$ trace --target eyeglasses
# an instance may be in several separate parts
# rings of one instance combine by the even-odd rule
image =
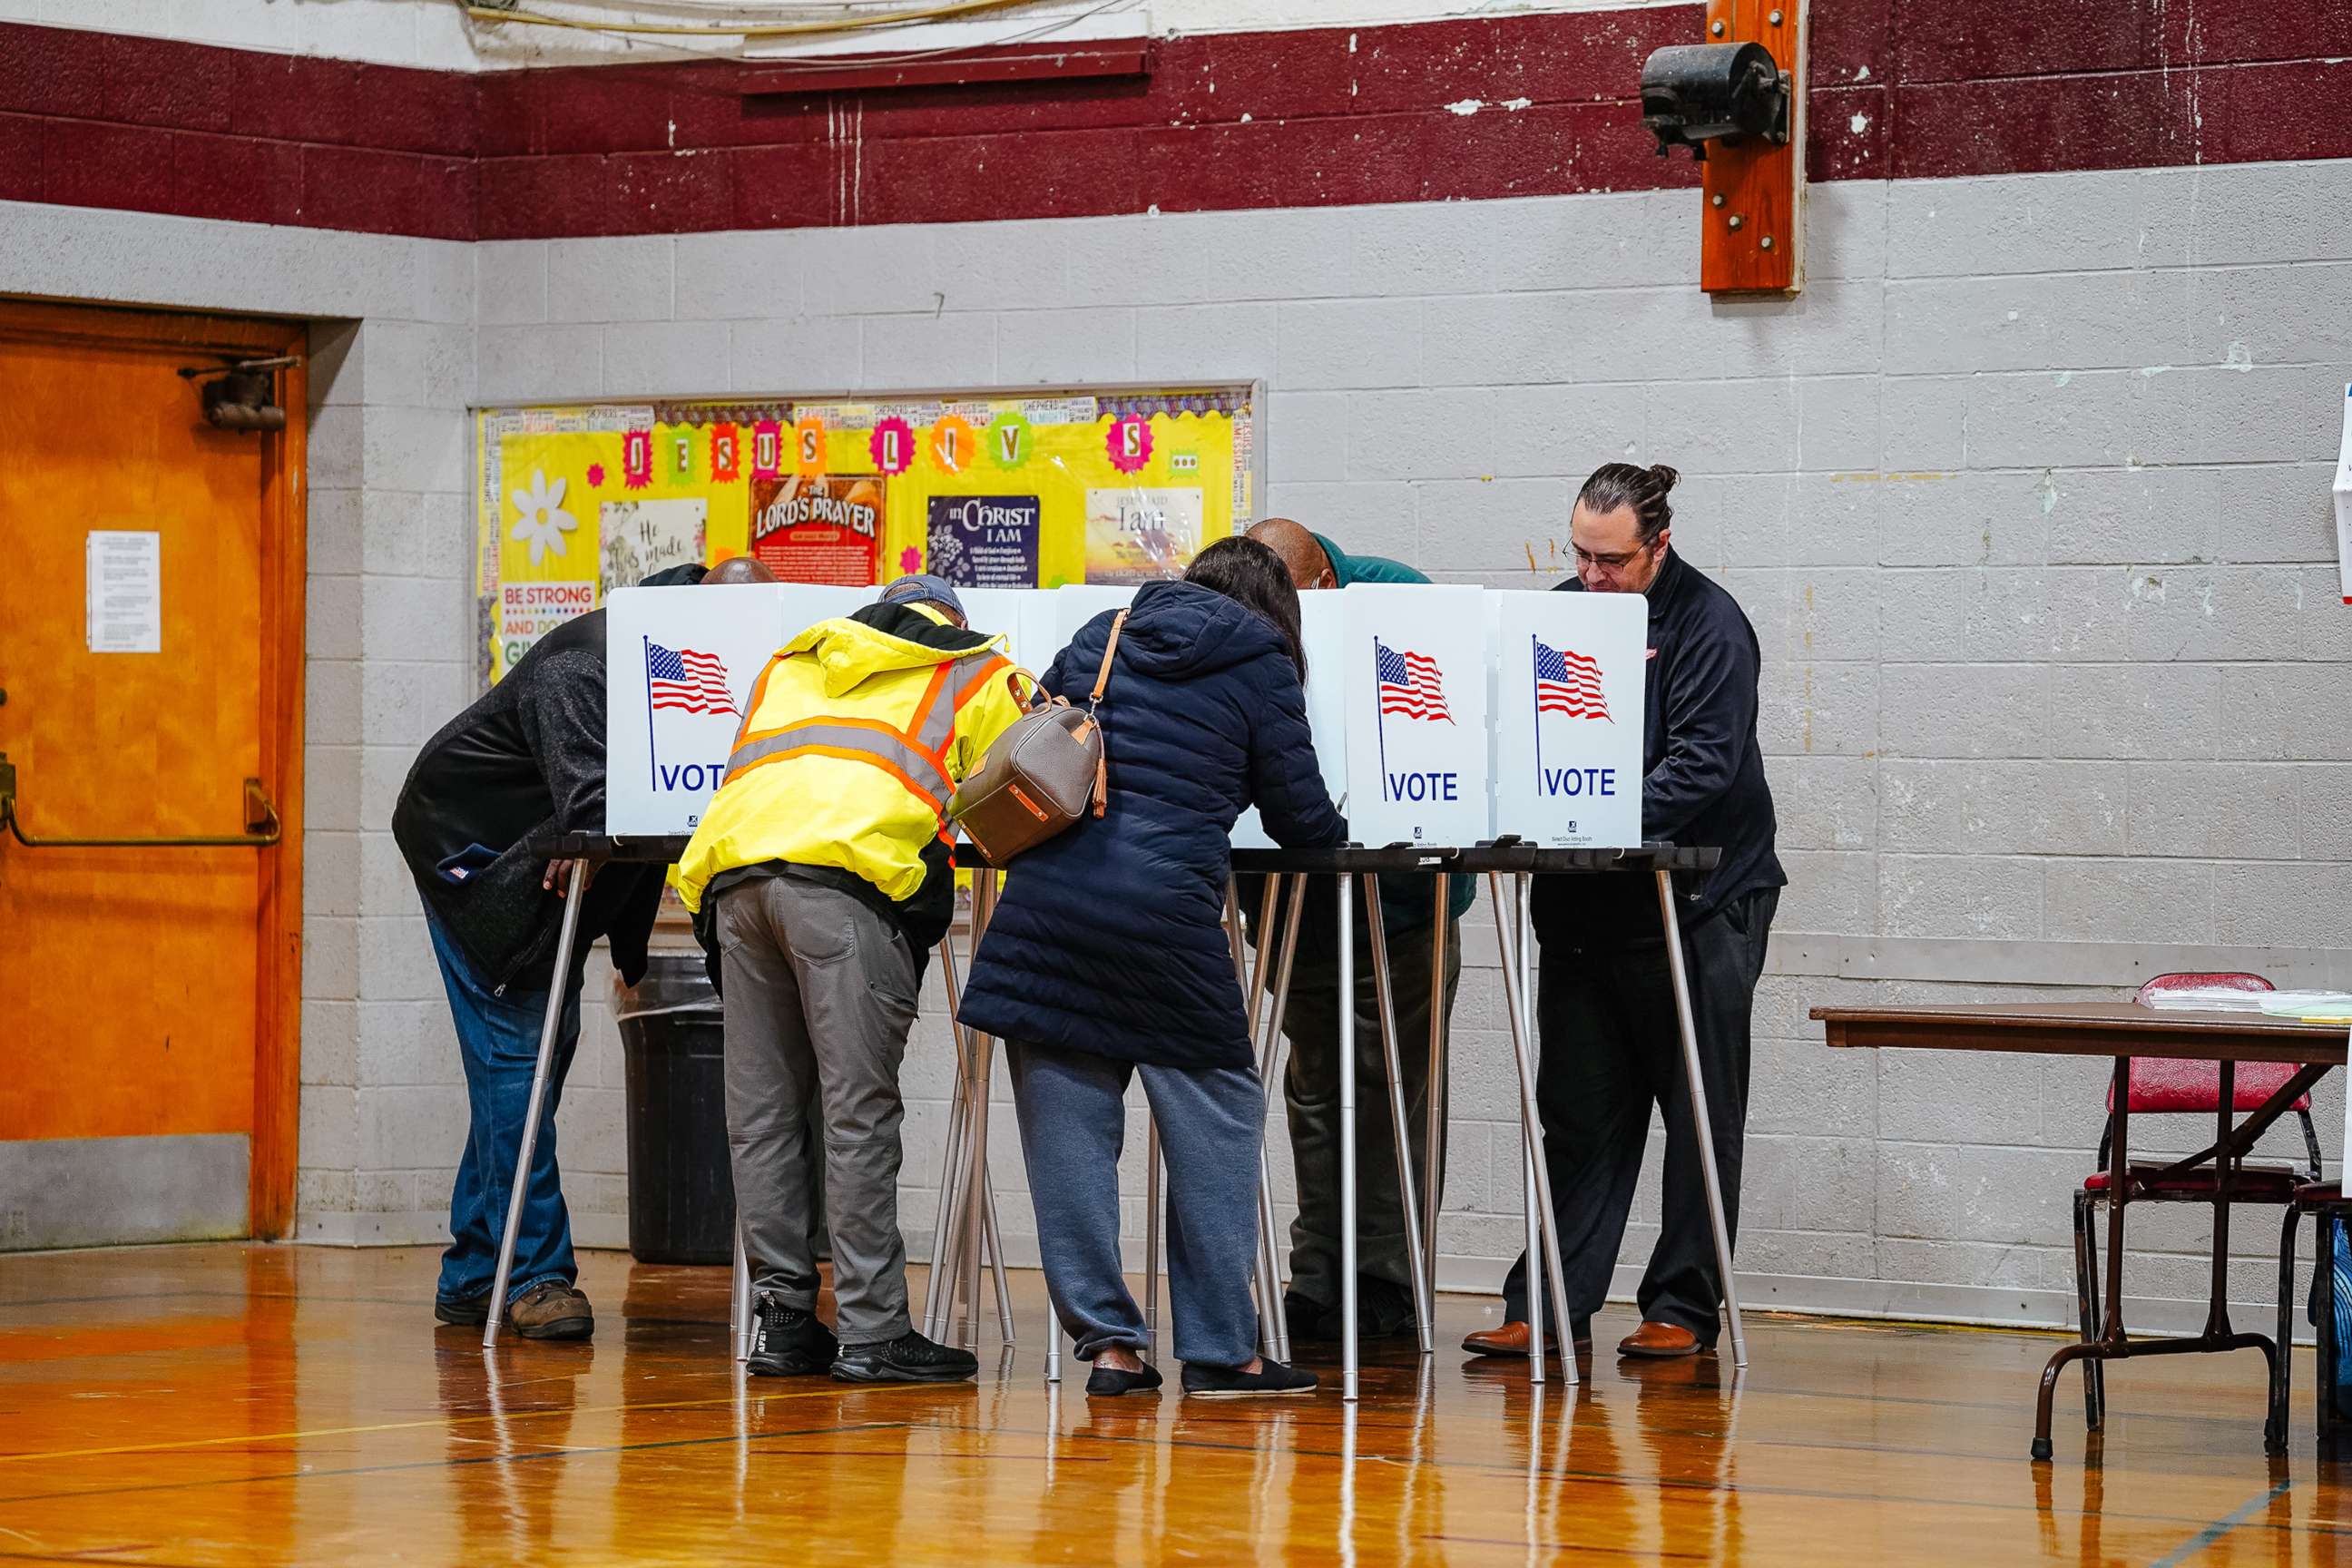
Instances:
[[[1656,543],[1653,541],[1641,546],[1633,552],[1615,554],[1597,554],[1571,543],[1571,549],[1576,561],[1580,566],[1590,566],[1611,572],[1621,571],[1635,561],[1651,552]]]

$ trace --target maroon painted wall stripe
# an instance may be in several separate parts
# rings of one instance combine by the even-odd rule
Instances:
[[[1654,157],[1633,104],[1640,63],[1654,47],[1699,37],[1695,5],[1164,39],[1150,79],[1023,82],[862,93],[745,97],[728,61],[460,74],[278,56],[71,30],[0,25],[0,197],[462,240],[1457,199],[1691,185],[1692,164]],[[2352,155],[2352,0],[1813,0],[1808,163],[1814,180],[1923,177]]]

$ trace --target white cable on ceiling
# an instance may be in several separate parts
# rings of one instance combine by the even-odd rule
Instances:
[[[596,19],[499,7],[467,0],[458,0],[460,10],[476,20],[635,37],[745,40],[845,34],[927,21],[936,21],[1037,4],[1039,0],[938,0],[918,5],[868,15],[707,25]]]

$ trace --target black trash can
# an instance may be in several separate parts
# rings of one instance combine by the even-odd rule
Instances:
[[[724,1092],[721,1011],[698,952],[656,952],[642,982],[633,989],[615,985],[614,1004],[625,1053],[630,1251],[642,1263],[728,1265],[732,1258],[735,1207],[730,1172]]]

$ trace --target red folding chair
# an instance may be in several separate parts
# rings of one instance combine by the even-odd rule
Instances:
[[[2081,1333],[2085,1344],[2101,1338],[2103,1319],[2095,1215],[2100,1204],[2169,1203],[2217,1204],[2220,1172],[2215,1163],[2175,1172],[2168,1159],[2131,1163],[2124,1193],[2113,1194],[2108,1164],[2115,1110],[2111,1083],[2107,1121],[2099,1145],[2099,1169],[2085,1178],[2074,1198],[2074,1222]],[[2135,1058],[2131,1063],[2127,1107],[2128,1114],[2197,1114],[2210,1119],[2220,1110],[2221,1062]],[[2307,1094],[2289,1107],[2300,1121],[2309,1159],[2307,1169],[2281,1164],[2242,1163],[2232,1177],[2227,1203],[2276,1205],[2294,1210],[2298,1189],[2319,1179],[2321,1155]],[[2234,1065],[2231,1113],[2259,1111],[2299,1070],[2292,1064],[2242,1062]],[[2267,979],[2249,973],[2168,973],[2147,981],[2138,994],[2214,986],[2260,993],[2275,989]],[[2086,1426],[2097,1431],[2104,1418],[2104,1362],[2095,1356],[2083,1359]],[[2216,1326],[2227,1323],[2222,1285],[2217,1280],[2206,1336],[2217,1337]]]

